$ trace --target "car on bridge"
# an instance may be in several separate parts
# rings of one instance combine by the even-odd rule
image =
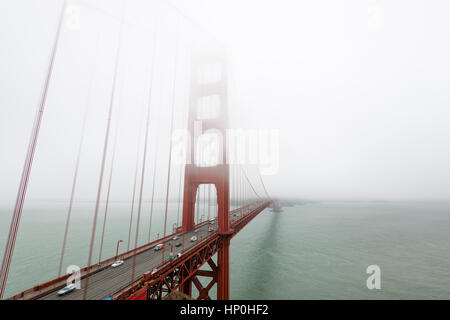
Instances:
[[[159,251],[163,249],[164,248],[164,244],[161,243],[161,244],[156,245],[154,248],[155,251]]]
[[[197,241],[197,236],[192,236],[190,239],[191,242],[193,242]]]
[[[182,245],[181,241],[180,243],[176,243],[175,246],[176,247],[181,247]]]
[[[178,240],[180,238],[177,236],[175,236],[171,239],[174,241]]]
[[[61,289],[57,292],[58,296],[62,296],[71,292],[75,290],[76,289],[76,285],[72,283],[70,284],[65,287]]]
[[[125,262],[122,260],[118,260],[114,262],[111,266],[113,268],[115,268],[120,266]]]

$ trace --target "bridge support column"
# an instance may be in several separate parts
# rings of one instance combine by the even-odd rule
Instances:
[[[227,163],[227,149],[228,101],[226,63],[226,52],[222,50],[203,57],[197,57],[192,60],[190,97],[188,121],[188,127],[191,142],[187,158],[188,162],[185,167],[182,231],[186,232],[191,231],[199,221],[195,222],[195,205],[199,184],[212,184],[216,187],[218,211],[217,222],[220,238],[218,242],[218,264],[216,268],[211,256],[208,262],[214,272],[213,279],[205,289],[195,276],[206,276],[208,272],[200,270],[194,276],[184,283],[180,290],[192,297],[192,283],[200,291],[199,299],[209,299],[208,291],[217,283],[217,298],[221,300],[229,300],[229,254],[230,232],[229,209],[229,167]],[[216,160],[206,166],[202,161],[202,150],[196,148],[202,146],[197,144],[201,136],[208,133],[216,135],[219,153]],[[213,106],[205,105],[203,101],[218,101],[216,113]],[[204,108],[210,106],[210,112],[201,112]]]
[[[227,235],[222,238],[221,248],[218,252],[218,272],[217,295],[217,300],[229,300],[229,251],[230,239]]]
[[[179,291],[180,291],[189,296],[192,296],[192,280],[190,279],[188,279],[185,283],[180,286]]]

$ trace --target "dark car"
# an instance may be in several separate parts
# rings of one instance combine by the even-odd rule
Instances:
[[[177,247],[183,246],[182,245],[182,243],[178,243],[174,246]]]

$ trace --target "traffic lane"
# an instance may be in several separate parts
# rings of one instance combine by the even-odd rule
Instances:
[[[131,283],[131,278],[133,258],[124,261],[124,264],[116,268],[110,267],[97,273],[91,275],[89,279],[89,286],[87,299],[104,299],[114,294]],[[173,245],[173,253],[176,255],[183,251],[183,247],[176,247],[175,244],[182,240],[183,234],[175,241],[171,239],[161,242],[166,245],[165,250],[158,251],[154,251],[154,248],[150,248],[136,256],[136,260],[135,281],[144,273],[162,265],[163,261],[162,255],[164,252],[164,262],[169,261],[170,252],[169,247],[171,242]],[[208,232],[209,224],[206,224],[197,228],[198,232],[191,231],[184,234],[185,241],[184,252],[195,246],[198,242],[212,234]],[[45,296],[40,298],[44,300],[48,299],[55,300],[81,300],[83,297],[83,289],[80,289],[61,297],[57,295],[57,290]],[[231,223],[235,222],[247,214],[250,210],[246,209],[245,212],[230,214]],[[198,239],[196,242],[190,242],[189,240],[193,235],[197,235]],[[84,288],[85,283],[85,279],[81,279],[81,287]]]
[[[133,258],[124,261],[124,264],[115,268],[110,267],[97,273],[91,275],[89,279],[87,299],[104,299],[108,297],[130,284]],[[175,247],[175,244],[182,240],[182,234],[179,239],[175,241],[170,239],[163,242],[166,246],[166,250],[156,251],[152,248],[136,255],[136,263],[135,280],[139,279],[143,273],[150,271],[162,264],[162,255],[164,252],[164,261],[169,260],[170,250],[169,244],[173,243],[173,251],[175,255],[183,251],[183,247]],[[184,234],[185,242],[184,251],[188,250],[197,244],[197,243],[211,234],[208,230],[209,224],[197,228],[198,232],[191,231]],[[81,279],[81,285],[82,289],[73,292],[60,297],[56,294],[58,290],[40,298],[44,300],[80,300],[83,298],[85,279]],[[198,239],[196,242],[190,242],[190,239],[193,235],[197,235]]]
[[[131,274],[133,262],[133,258],[124,261],[124,264],[116,268],[108,268],[97,273],[91,275],[89,281],[89,285],[87,299],[101,299],[107,297],[119,289],[129,284],[131,280]],[[145,251],[136,256],[136,275],[140,276],[144,272],[151,270],[162,262],[162,251],[154,251],[153,248]],[[61,297],[57,296],[57,291],[43,298],[69,300],[83,298],[83,290],[81,289]],[[82,289],[86,285],[84,278],[81,283]],[[189,237],[190,233],[184,237]]]
[[[89,285],[87,299],[100,299],[105,298],[126,286],[130,283],[133,260],[133,258],[124,261],[124,264],[116,268],[108,268],[92,275],[89,280]],[[156,267],[162,263],[162,251],[154,251],[153,248],[143,252],[136,256],[136,274],[139,278],[144,273]],[[42,298],[69,300],[76,299],[82,299],[83,295],[83,290],[81,289],[61,297],[57,296],[56,292]],[[191,247],[195,244],[185,243],[185,250]],[[191,233],[185,234],[185,238],[190,237],[193,232],[189,232]],[[85,280],[83,279],[81,283],[83,289],[84,288]],[[181,248],[177,253],[183,249]],[[166,241],[167,243],[171,241]]]

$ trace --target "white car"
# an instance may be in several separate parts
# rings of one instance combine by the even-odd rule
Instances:
[[[197,237],[196,236],[192,236],[190,239],[191,242],[193,242],[197,241]]]
[[[175,236],[171,239],[174,241],[178,240],[180,238],[177,236]]]
[[[58,296],[61,296],[71,292],[75,290],[76,289],[76,285],[72,283],[61,289],[57,292]]]
[[[182,254],[183,253],[179,253],[175,256],[178,258],[181,258]]]
[[[115,268],[120,266],[125,262],[122,260],[117,260],[119,261],[115,261],[111,266],[113,268]]]

